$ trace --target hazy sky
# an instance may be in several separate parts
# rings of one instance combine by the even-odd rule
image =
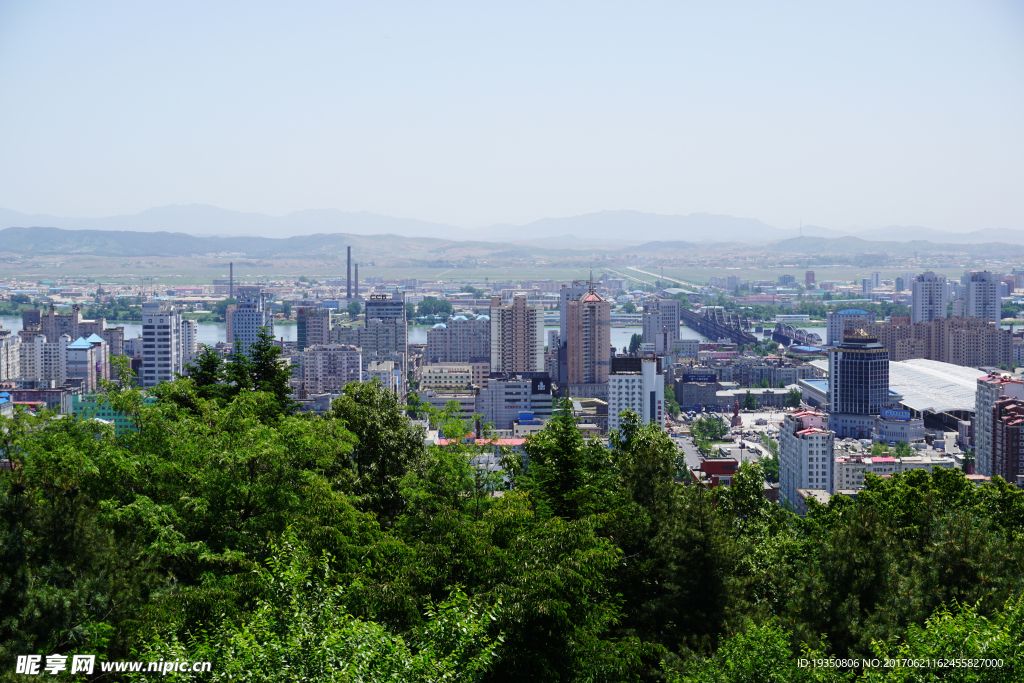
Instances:
[[[940,229],[1024,228],[1024,2],[1009,2],[617,2],[408,2],[60,2],[0,0],[0,208],[70,216],[120,215],[172,203],[198,203],[278,215],[306,208],[338,208],[473,226],[615,209],[670,213],[712,212],[759,218],[781,228],[811,223],[836,228],[912,223]]]

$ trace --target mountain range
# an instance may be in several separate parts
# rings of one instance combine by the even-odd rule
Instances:
[[[11,227],[54,227],[69,230],[87,230],[182,233],[199,236],[283,238],[318,234],[381,235],[495,242],[550,242],[553,246],[570,247],[584,243],[590,246],[635,245],[651,241],[736,242],[764,243],[805,236],[832,238],[854,236],[867,240],[905,241],[924,240],[953,244],[973,244],[991,242],[1024,244],[1024,230],[983,229],[967,233],[951,233],[920,226],[891,226],[855,231],[840,230],[808,225],[799,230],[777,228],[757,219],[702,213],[683,215],[667,215],[628,210],[612,210],[560,218],[546,218],[522,225],[500,224],[476,228],[469,228],[362,212],[345,212],[333,209],[303,210],[278,217],[264,214],[239,212],[208,205],[192,204],[157,207],[136,214],[94,218],[78,218],[22,213],[0,208],[0,229]]]

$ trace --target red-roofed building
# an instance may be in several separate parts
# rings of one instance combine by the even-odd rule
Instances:
[[[732,478],[737,472],[740,462],[734,458],[710,458],[702,457],[699,466],[690,470],[691,479],[695,483],[704,483],[709,489],[720,485],[727,486],[731,485]]]
[[[833,451],[834,433],[829,430],[828,414],[817,410],[797,410],[786,415],[784,423],[780,431],[780,499],[787,500],[794,506],[799,506],[798,490],[807,489],[822,490],[830,494],[834,492],[833,479]]]

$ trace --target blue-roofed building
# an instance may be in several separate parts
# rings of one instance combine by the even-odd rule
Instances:
[[[0,392],[0,416],[5,417],[11,417],[13,414],[13,409],[14,403],[10,393],[6,392]]]

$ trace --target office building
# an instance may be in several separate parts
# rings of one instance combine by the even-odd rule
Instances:
[[[591,289],[577,300],[568,302],[566,314],[566,347],[567,371],[570,396],[600,397],[606,394],[611,355],[610,326],[611,304],[600,297],[595,290]]]
[[[875,315],[864,310],[851,308],[837,311],[828,311],[826,325],[827,325],[826,340],[827,345],[832,346],[842,343],[844,336],[875,322]]]
[[[627,410],[632,410],[640,416],[643,423],[653,423],[663,426],[665,421],[664,396],[664,375],[659,372],[657,359],[636,358],[634,364],[617,364],[608,378],[608,409],[609,429],[618,429],[620,425],[620,415]]]
[[[232,323],[233,343],[240,342],[242,353],[247,354],[250,346],[255,343],[261,330],[265,329],[272,337],[274,333],[272,309],[270,303],[270,295],[257,287],[238,287],[238,300],[232,315]]]
[[[324,345],[331,342],[331,313],[330,308],[303,306],[297,308],[297,349],[302,352],[308,346]]]
[[[552,391],[550,376],[544,372],[518,372],[516,373],[492,373],[485,387],[476,396],[475,407],[476,413],[482,416],[484,422],[493,424],[494,429],[513,429],[513,421],[518,420],[520,412],[527,411],[532,412],[535,418],[542,421],[550,419],[552,415]]]
[[[462,363],[474,360],[489,359],[491,326],[489,316],[483,315],[473,319],[460,315],[452,317],[447,323],[439,323],[427,331],[427,347],[424,354],[424,361],[432,363],[440,362],[453,363]]]
[[[1024,382],[1004,377],[996,373],[993,373],[977,379],[977,387],[975,395],[975,417],[974,432],[975,454],[975,473],[990,477],[997,473],[994,468],[995,453],[994,438],[994,423],[997,416],[996,405],[1004,399],[1013,399],[1024,402]],[[1006,410],[1008,418],[1014,411]]]
[[[929,271],[919,275],[911,281],[910,285],[912,293],[912,322],[929,322],[937,318],[946,318],[948,299],[946,277],[937,275],[933,272]]]
[[[559,302],[560,322],[559,337],[560,343],[564,345],[566,340],[567,320],[567,307],[569,301],[576,301],[590,290],[590,285],[575,280],[571,285],[562,285],[559,291]]]
[[[449,364],[451,365],[430,365],[420,368],[419,385],[420,389],[465,389],[473,385],[473,368],[469,365]]]
[[[889,355],[887,349],[878,343],[877,339],[857,334],[845,338],[843,343],[830,349],[829,356],[829,393],[832,430],[841,437],[870,438],[875,426],[875,416],[879,415],[881,409],[889,406]]]
[[[1000,280],[989,271],[974,271],[967,274],[966,289],[964,301],[964,315],[997,324],[1001,322],[1001,309]]]
[[[491,340],[490,356],[492,373],[544,373],[544,323],[543,312],[540,308],[527,305],[526,296],[515,296],[511,305],[503,305],[500,297],[494,296],[491,300],[490,312]]]
[[[408,353],[408,335],[404,294],[400,292],[395,292],[389,298],[387,294],[371,295],[365,303],[365,320],[364,327],[369,332],[373,328],[372,334],[377,337],[374,350],[379,353],[399,353],[406,357]],[[364,347],[364,353],[368,349]]]
[[[785,274],[778,277],[778,284],[781,286],[792,285],[795,281],[795,277],[789,274]]]
[[[180,313],[174,306],[162,304],[158,302],[146,302],[142,307],[143,348],[142,367],[140,381],[141,387],[152,387],[160,383],[176,379],[176,374],[183,371],[181,335],[182,326]]]
[[[362,381],[362,354],[360,349],[354,346],[338,344],[326,344],[308,347],[303,351],[302,370],[303,387],[308,396],[326,393],[340,393],[347,383]]]
[[[829,417],[824,412],[813,410],[803,410],[787,414],[780,430],[779,451],[779,467],[780,499],[796,505],[798,489],[819,489],[834,494],[833,448],[835,433],[829,429]]]

